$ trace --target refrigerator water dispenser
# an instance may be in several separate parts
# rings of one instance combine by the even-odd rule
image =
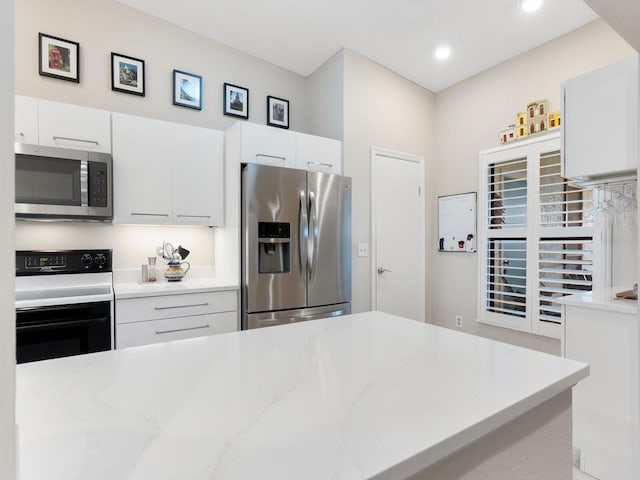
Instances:
[[[290,273],[290,246],[291,242],[290,233],[290,224],[281,222],[259,222],[258,231],[258,241],[257,245],[259,249],[258,256],[258,272],[261,274]]]

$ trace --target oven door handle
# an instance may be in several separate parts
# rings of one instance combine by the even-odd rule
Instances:
[[[16,326],[16,331],[22,331],[54,327],[60,327],[77,326],[86,325],[98,321],[109,321],[109,318],[105,316],[106,317],[96,317],[88,319],[74,320],[63,320],[52,322],[35,322],[22,325],[18,324]]]

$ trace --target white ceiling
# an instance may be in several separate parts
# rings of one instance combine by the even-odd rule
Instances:
[[[596,14],[581,0],[546,0],[540,10],[528,15],[518,9],[517,0],[192,0],[117,0],[123,3],[305,76],[310,74],[344,46],[435,92],[447,87],[596,19]],[[434,60],[433,51],[439,43],[449,43],[453,49],[452,57],[446,62]]]

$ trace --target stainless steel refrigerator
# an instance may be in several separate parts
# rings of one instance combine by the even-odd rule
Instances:
[[[252,164],[242,164],[242,286],[242,329],[249,329],[341,315],[351,313],[351,178],[324,173]]]

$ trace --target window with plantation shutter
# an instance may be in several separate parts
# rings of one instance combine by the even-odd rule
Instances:
[[[592,205],[592,192],[561,177],[560,134],[554,133],[481,153],[481,163],[479,223],[480,281],[481,285],[479,321],[553,337],[561,336],[562,314],[557,301],[559,297],[591,289],[593,265],[592,226],[587,214]]]

